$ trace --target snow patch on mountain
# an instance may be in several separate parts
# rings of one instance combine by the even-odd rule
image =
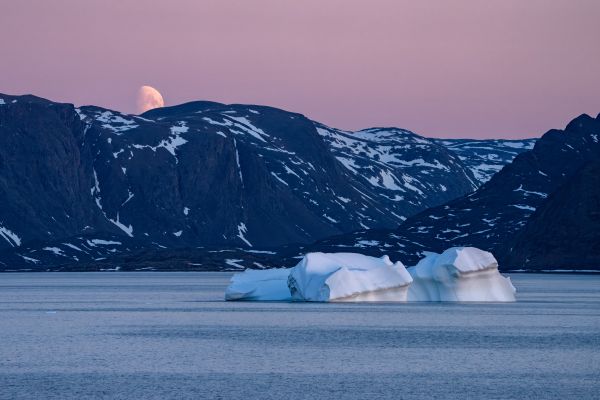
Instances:
[[[9,229],[4,226],[0,224],[0,236],[6,240],[12,247],[17,247],[21,245],[21,238],[15,233]]]
[[[432,139],[446,147],[451,151],[456,153],[460,158],[471,170],[476,178],[481,184],[486,182],[519,154],[525,151],[532,149],[537,139],[506,140],[502,139],[474,140],[476,139]]]
[[[235,134],[243,135],[248,134],[262,142],[266,143],[265,137],[269,136],[261,129],[253,125],[247,118],[243,117],[234,117],[230,115],[225,113],[221,113],[223,120],[219,121],[213,119],[209,117],[203,117],[202,119],[210,124],[228,127],[229,131]]]
[[[526,190],[523,188],[523,184],[520,184],[518,188],[514,189],[515,192],[522,192],[526,195],[534,195],[539,196],[543,198],[545,198],[549,195],[546,193],[535,191]]]
[[[244,267],[245,266],[238,264],[244,260],[241,259],[227,259],[225,260],[225,264],[226,264],[237,269],[244,269]]]
[[[148,145],[133,144],[133,147],[137,149],[149,149],[155,152],[160,148],[163,148],[169,152],[175,159],[176,163],[180,162],[176,153],[177,148],[183,145],[188,142],[188,141],[181,136],[181,134],[186,133],[189,129],[186,125],[185,121],[180,121],[178,125],[170,127],[171,135],[166,139],[161,140],[158,145],[154,146]]]
[[[126,118],[124,114],[119,113],[111,111],[104,111],[100,113],[95,115],[95,120],[102,123],[102,127],[111,131],[118,135],[122,134],[127,131],[139,127],[139,125],[132,119]]]
[[[51,252],[59,256],[66,256],[63,251],[63,250],[57,247],[44,247],[42,250]]]
[[[16,254],[20,257],[27,262],[35,264],[39,264],[41,261],[37,259],[31,257],[25,256],[21,254]]]
[[[92,239],[87,242],[95,245],[121,245],[122,243],[123,242],[117,241],[108,240],[100,239]]]
[[[242,222],[238,224],[237,228],[238,232],[237,237],[238,237],[245,243],[250,247],[252,247],[252,244],[246,239],[245,235],[246,235],[248,231],[246,226],[245,223]]]
[[[108,220],[124,232],[130,237],[133,237],[133,228],[131,224],[127,225],[126,225],[120,221],[119,211],[118,213],[117,211],[116,219],[114,219],[108,218]]]

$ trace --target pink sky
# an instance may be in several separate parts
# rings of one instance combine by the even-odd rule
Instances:
[[[344,0],[135,1],[131,0],[20,0],[3,2],[0,11],[0,92],[11,94],[31,93],[58,101],[97,105],[134,113],[138,88],[145,84],[158,88],[168,105],[200,99],[231,103],[253,103],[270,105],[302,113],[311,118],[339,128],[356,129],[374,126],[399,126],[427,136],[443,137],[514,138],[539,136],[550,128],[562,128],[570,119],[584,112],[596,116],[600,111],[600,0],[458,0],[454,1]]]

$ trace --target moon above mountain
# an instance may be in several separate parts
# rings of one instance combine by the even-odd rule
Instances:
[[[162,96],[158,90],[150,86],[145,85],[140,87],[137,98],[137,109],[140,114],[151,109],[162,107],[164,106],[164,100]]]

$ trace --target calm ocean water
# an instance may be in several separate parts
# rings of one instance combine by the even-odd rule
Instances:
[[[387,398],[402,399],[600,399],[600,275],[546,275],[516,274],[511,277],[519,291],[517,304],[365,304],[226,303],[222,300],[229,273],[68,273],[0,274],[0,399],[69,399],[108,398],[172,399],[314,399],[318,398],[339,399]]]

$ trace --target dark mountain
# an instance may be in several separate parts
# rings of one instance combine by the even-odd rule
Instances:
[[[442,198],[456,198],[477,188],[479,183],[457,155],[435,142],[408,131],[396,128],[373,128],[355,132],[347,132],[327,127],[317,123],[317,129],[338,161],[347,169],[350,174],[371,188],[378,196],[388,213],[397,217],[401,223],[409,216],[427,208],[441,204]]]
[[[369,226],[393,226],[397,221],[388,215],[372,196],[363,195],[369,188],[350,177],[332,156],[309,120],[300,115],[266,107],[227,106],[208,103],[184,104],[185,114],[177,107],[141,117],[131,117],[96,108],[84,107],[79,111],[84,121],[90,126],[88,143],[94,151],[93,168],[96,180],[92,188],[92,195],[109,220],[129,237],[146,238],[162,246],[223,245],[259,246],[311,241],[319,237]],[[361,218],[351,219],[347,203],[352,203],[352,211],[362,211]]]
[[[506,140],[502,139],[477,140],[471,139],[436,139],[435,141],[458,155],[461,161],[470,169],[477,180],[482,184],[486,182],[519,154],[525,151],[532,149],[537,139]]]
[[[576,177],[584,164],[600,160],[600,119],[583,115],[570,122],[564,130],[551,130],[538,140],[532,150],[522,153],[475,192],[422,212],[408,219],[397,229],[359,231],[322,240],[301,250],[341,251],[360,248],[363,253],[375,255],[388,254],[409,264],[416,263],[423,251],[441,251],[452,246],[474,246],[494,252],[499,259],[507,262],[506,268],[515,266],[519,256],[510,256],[510,247],[505,246],[524,228],[533,212],[544,205],[549,195]],[[563,203],[572,211],[564,210],[566,218],[577,224],[577,219],[568,216],[588,212],[595,216],[593,197],[582,211],[578,207],[579,202]],[[575,229],[589,230],[585,217]],[[533,223],[532,231],[538,229],[551,221]],[[577,235],[568,235],[563,238],[573,242],[580,240]],[[549,268],[568,264],[564,262],[550,263]],[[521,243],[526,242],[527,233],[523,233]],[[575,245],[564,243],[563,248]],[[551,214],[543,213],[538,219]],[[561,209],[554,208],[558,214]],[[597,248],[592,246],[590,252]]]
[[[470,192],[480,185],[459,156],[439,143],[397,128],[377,128],[351,133],[328,128],[301,115],[269,107],[198,102],[152,110],[140,116],[127,115],[94,106],[77,108],[31,96],[0,95],[0,229],[0,260],[9,269],[21,264],[31,267],[95,262],[121,255],[179,248],[231,248],[276,247],[293,243],[304,243],[361,229],[390,229],[416,213]]]
[[[598,269],[600,265],[600,159],[587,163],[556,189],[532,215],[523,229],[515,236],[500,246],[501,261],[503,265],[514,268],[537,269]]]
[[[90,194],[90,179],[93,170],[90,161],[92,157],[91,149],[85,146],[85,126],[74,111],[71,105],[53,103],[33,96],[12,97],[0,96],[3,100],[0,104],[0,204],[0,249],[25,244],[31,241],[45,241],[53,238],[70,236],[75,232],[83,233],[91,229],[110,230],[111,225],[97,209]]]

